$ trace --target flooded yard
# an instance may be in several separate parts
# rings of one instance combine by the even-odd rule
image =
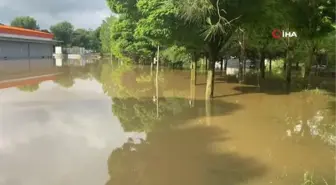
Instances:
[[[316,184],[335,184],[335,127],[334,110],[330,108],[336,97],[310,91],[294,92],[290,94],[280,94],[260,92],[254,87],[217,80],[215,86],[215,98],[210,102],[204,100],[205,82],[205,74],[198,74],[196,85],[190,82],[190,71],[161,68],[158,72],[145,67],[122,65],[113,65],[108,62],[99,61],[85,66],[65,66],[46,71],[58,72],[57,79],[40,81],[36,88],[28,90],[14,86],[0,89],[0,185],[64,185],[75,184],[90,185],[94,184],[119,185],[260,185],[268,184],[277,185],[301,185],[311,180]],[[35,73],[41,76],[41,70]],[[32,78],[34,73],[29,73]]]

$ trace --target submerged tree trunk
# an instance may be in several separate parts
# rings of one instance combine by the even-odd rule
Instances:
[[[220,73],[222,77],[223,72],[223,68],[224,58],[221,58],[220,61],[221,62],[220,65]]]
[[[195,105],[195,92],[196,86],[195,84],[191,79],[190,84],[190,96],[189,103],[190,107],[194,107]]]
[[[213,98],[214,90],[214,73],[215,75],[214,70],[215,72],[214,68],[215,68],[214,62],[215,61],[211,60],[208,62],[210,63],[210,67],[207,71],[207,76],[206,91],[205,98],[208,100],[212,98]]]
[[[205,99],[208,100],[212,99],[214,94],[214,87],[215,69],[215,64],[217,57],[217,52],[213,51],[212,52],[209,56],[209,67],[207,71],[207,81],[206,86]]]
[[[296,71],[299,71],[299,61],[297,61],[296,64]]]
[[[239,83],[242,83],[243,79],[243,59],[241,55],[239,58],[239,62],[238,75],[238,79]]]
[[[159,55],[160,50],[158,45],[158,51],[156,65],[156,106],[157,118],[159,118],[159,96],[158,98],[159,94],[158,96],[159,92],[159,84],[158,80],[159,70],[159,59],[160,53]]]
[[[260,72],[261,78],[263,78],[264,80],[265,76],[265,54],[263,50],[261,53],[260,61],[260,65],[259,63],[260,67]]]
[[[211,117],[212,111],[211,102],[209,101],[205,101],[205,114],[206,124],[207,126],[211,125]]]
[[[207,70],[207,59],[206,55],[204,55],[203,64],[204,66],[205,64],[205,70]]]
[[[291,78],[292,62],[293,58],[292,55],[293,53],[291,52],[293,52],[291,48],[289,48],[287,49],[286,60],[287,65],[286,70],[286,89],[288,93],[290,92],[291,82]]]
[[[191,63],[191,79],[192,83],[196,84],[196,58],[194,55]]]
[[[227,75],[227,68],[228,60],[229,59],[225,58],[224,69],[224,74]]]
[[[286,71],[286,65],[287,67],[286,60],[284,60],[283,67],[283,71]]]
[[[309,83],[309,79],[311,71],[312,65],[314,62],[315,48],[313,47],[310,51],[309,56],[309,60],[307,62],[306,64],[305,62],[303,75],[304,81],[304,86],[307,87]]]
[[[269,72],[271,76],[272,74],[272,58],[270,58],[269,61]]]

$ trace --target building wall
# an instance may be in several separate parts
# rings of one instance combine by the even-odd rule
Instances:
[[[28,43],[12,42],[4,41],[0,41],[0,58],[2,59],[6,57],[9,58],[24,58],[28,57],[29,52],[28,51]]]
[[[32,43],[19,42],[7,41],[0,41],[0,59],[6,59],[4,58],[11,59],[34,58],[36,59],[41,58],[46,58],[50,57],[51,59],[53,52],[53,46],[52,44]]]
[[[30,51],[30,58],[40,58],[44,57],[45,58],[52,57],[53,53],[53,46],[50,44],[31,43],[30,45],[29,43]]]

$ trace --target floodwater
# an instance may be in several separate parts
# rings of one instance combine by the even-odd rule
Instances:
[[[88,185],[214,185],[300,185],[311,180],[318,184],[335,184],[335,132],[333,112],[329,110],[331,98],[320,93],[304,92],[295,92],[290,94],[272,93],[253,91],[254,87],[218,81],[215,86],[215,98],[211,103],[204,101],[205,75],[201,73],[197,78],[197,84],[190,83],[190,71],[162,69],[158,71],[145,67],[111,64],[107,61],[76,65],[71,64],[54,66],[55,61],[35,61],[41,68],[30,67],[24,70],[9,73],[6,67],[1,67],[0,92],[0,185],[71,185],[75,184]],[[27,66],[25,61],[17,61],[17,65],[23,63]],[[4,63],[0,66],[13,66]]]

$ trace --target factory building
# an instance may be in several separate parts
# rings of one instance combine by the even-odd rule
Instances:
[[[20,28],[3,25],[0,25],[0,60],[21,59],[33,59],[48,58],[52,58],[53,54],[53,48],[57,41],[53,40],[54,35],[50,33],[47,33],[39,31]]]

